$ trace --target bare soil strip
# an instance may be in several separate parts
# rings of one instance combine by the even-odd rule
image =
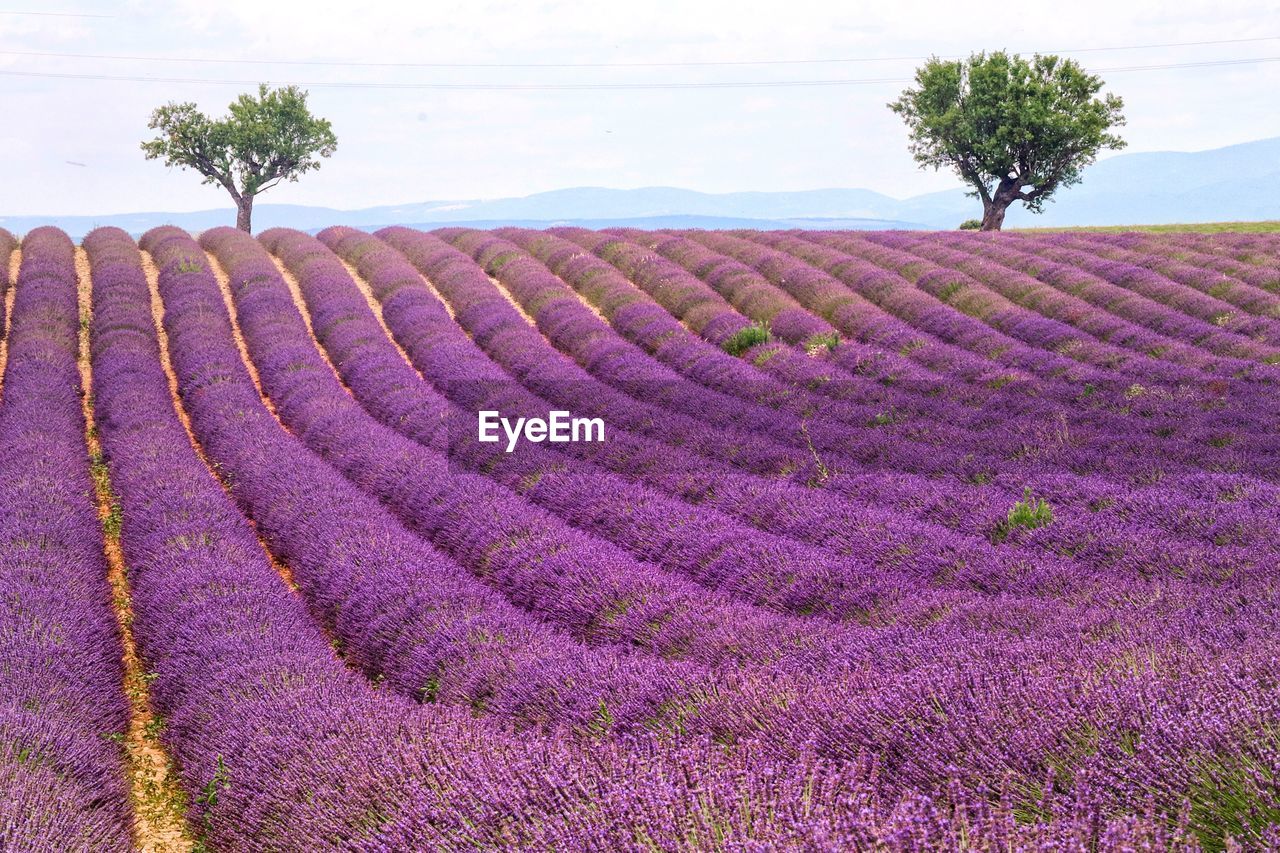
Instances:
[[[277,414],[274,404],[265,392],[256,366],[252,360],[238,320],[238,314],[231,291],[229,276],[213,254],[206,252],[206,259],[218,285],[230,322],[233,338],[242,360],[266,408],[283,428],[287,429]]]
[[[21,248],[16,248],[11,255],[9,260],[7,285],[4,294],[5,311],[3,321],[3,328],[0,332],[0,396],[3,392],[3,376],[7,361],[7,356],[9,333],[16,291],[16,285],[22,257]]]
[[[537,329],[537,320],[525,310],[525,309],[506,288],[500,280],[486,273],[486,275],[495,289],[520,315],[530,327]]]
[[[287,434],[294,434],[280,418],[272,402],[265,391],[243,335],[231,290],[229,277],[220,263],[211,253],[205,252],[206,260],[219,288],[230,322],[233,339],[241,358],[264,405]],[[277,558],[266,540],[258,531],[256,521],[242,513],[254,530],[267,558],[291,590],[300,595],[299,588],[288,565]],[[176,376],[169,361],[167,340],[161,328],[162,361],[170,378],[170,385],[177,409],[183,411],[177,389]],[[317,619],[315,623],[329,641],[336,658],[357,673],[363,675],[359,670],[351,666],[338,650],[340,645],[329,629]],[[157,284],[152,281],[153,310],[158,318],[163,312]],[[183,417],[189,436],[199,452],[199,446],[184,412]],[[226,490],[230,492],[215,466],[210,465],[209,469]],[[310,316],[304,311],[303,316],[310,331]],[[287,274],[284,280],[292,286],[297,286]],[[201,457],[209,466],[209,461],[201,451]]]
[[[89,323],[91,308],[90,264],[83,248],[77,248],[75,257],[80,315],[78,363],[84,390],[82,397],[86,427],[86,437],[99,516],[102,521],[113,603],[123,645],[124,687],[130,703],[130,721],[123,745],[127,763],[131,799],[135,816],[135,844],[141,853],[166,853],[192,850],[194,846],[185,817],[186,800],[171,759],[166,754],[160,737],[165,723],[150,708],[147,674],[138,656],[131,628],[133,619],[128,578],[119,536],[120,512],[98,441],[91,396],[92,376],[89,347]]]
[[[292,274],[278,257],[271,255],[272,260],[287,286],[296,308],[301,316],[310,338],[315,348],[338,382],[350,392],[344,380],[330,359],[329,354],[321,344],[315,334],[311,316],[296,277]]]
[[[486,272],[487,276],[497,291],[525,320],[533,329],[538,329],[536,318],[525,309],[499,278],[490,275]],[[607,326],[613,327],[607,316],[595,305],[569,283],[562,278],[556,276],[581,305],[590,311]],[[542,263],[531,255],[527,256],[538,264]],[[586,257],[592,255],[584,250],[581,254]],[[547,274],[556,275],[548,269]]]
[[[217,482],[226,489],[225,484],[217,474],[217,468],[207,457],[195,434],[188,414],[183,406],[179,392],[178,381],[170,358],[169,343],[163,323],[163,306],[158,287],[159,270],[150,254],[143,252],[143,267],[149,287],[151,309],[159,344],[161,364],[167,378],[173,407],[187,434],[190,444]],[[258,538],[264,554],[291,590],[297,593],[298,587],[288,566],[277,560],[259,533]],[[257,535],[256,523],[246,517],[250,525]]]
[[[599,319],[607,325],[613,327],[610,321],[603,311],[592,302],[583,294],[578,291],[574,286],[564,279],[560,278],[565,284],[569,291],[577,298],[580,303],[594,314]]]
[[[612,327],[612,323],[603,311],[585,295],[578,290],[571,282],[557,275],[548,268],[548,272],[558,278],[582,305],[608,326]],[[512,302],[531,323],[536,323],[514,300],[502,286],[499,279],[489,276],[490,280],[494,283],[508,300]],[[614,266],[613,271],[630,283],[641,293],[648,295],[646,291],[638,285],[619,269]],[[590,257],[608,264],[588,250],[583,249],[570,257]],[[692,333],[696,334],[682,318],[672,316]],[[530,253],[525,253],[537,263],[543,263]]]
[[[373,295],[372,290],[360,275],[356,267],[339,256],[340,261],[347,270],[353,280],[360,284],[367,298],[371,300],[371,304],[381,321],[380,303]],[[428,290],[442,305],[450,318],[456,321],[456,315],[452,307],[427,277],[420,272],[406,258],[405,262],[412,269]]]
[[[387,337],[406,363],[415,370],[423,381],[430,384],[429,380],[417,369],[409,355],[401,345],[385,321],[382,312],[382,306],[373,293],[369,284],[352,264],[342,261],[358,291],[364,298],[375,318]],[[449,313],[450,318],[454,319],[454,314],[445,301],[441,297],[441,301]],[[440,295],[432,289],[438,299]]]
[[[553,275],[565,285],[569,292],[573,294],[583,306],[589,310],[599,319],[607,325],[611,326],[609,319],[598,307],[575,289],[570,283],[547,268],[548,273]],[[489,275],[490,279],[510,301],[517,305],[521,312],[532,323],[536,323],[515,301],[508,293],[499,279]],[[595,257],[592,253],[582,250],[571,257]],[[543,263],[530,253],[524,253],[537,264]]]

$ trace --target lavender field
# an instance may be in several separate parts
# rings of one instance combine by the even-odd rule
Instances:
[[[1280,849],[1280,234],[464,230],[205,231],[156,228],[138,240],[104,227],[77,245],[53,227],[0,238],[7,269],[0,409],[0,848],[278,850],[1161,850]],[[603,442],[481,442],[476,416],[492,409],[515,419],[564,410],[605,423]]]

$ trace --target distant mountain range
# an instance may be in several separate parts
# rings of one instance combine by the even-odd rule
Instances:
[[[825,189],[791,192],[743,192],[711,194],[664,186],[625,190],[582,187],[503,199],[434,201],[351,210],[295,205],[259,204],[253,215],[256,229],[283,226],[314,231],[336,223],[369,229],[396,223],[433,228],[459,224],[473,227],[578,225],[583,227],[700,228],[946,229],[981,214],[980,204],[959,190],[931,193],[901,200],[866,189]],[[1280,137],[1205,151],[1122,154],[1097,163],[1085,172],[1083,184],[1062,191],[1042,216],[1034,216],[1017,206],[1008,213],[1007,227],[1141,224],[1280,219]],[[137,235],[160,224],[174,224],[193,232],[234,222],[233,209],[229,208],[185,213],[162,212],[87,216],[0,216],[0,226],[20,234],[40,225],[57,225],[77,239],[97,226],[115,225]]]

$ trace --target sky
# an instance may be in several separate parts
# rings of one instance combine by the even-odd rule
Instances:
[[[144,159],[140,149],[151,110],[168,101],[193,101],[213,116],[258,82],[303,84],[314,112],[332,121],[340,147],[321,169],[260,196],[258,202],[319,205],[342,209],[433,200],[510,197],[577,186],[676,186],[709,192],[864,187],[900,198],[960,186],[953,174],[919,170],[907,151],[905,127],[884,105],[900,93],[923,58],[997,49],[1066,53],[1098,73],[1126,103],[1128,151],[1201,150],[1280,135],[1280,20],[1273,0],[1222,0],[1218,2],[1026,2],[1003,7],[911,0],[871,3],[825,0],[657,0],[627,4],[594,0],[432,0],[410,3],[104,0],[100,2],[0,0],[0,161],[3,165],[2,215],[58,215],[197,210],[231,205],[223,189],[202,185],[197,175]],[[722,84],[834,81],[840,84],[736,87]],[[1227,60],[1237,64],[1156,68]]]

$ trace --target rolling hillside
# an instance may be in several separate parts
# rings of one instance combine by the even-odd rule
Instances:
[[[315,231],[334,224],[370,229],[396,224],[480,227],[573,225],[583,227],[821,229],[862,230],[951,228],[981,212],[976,202],[959,189],[899,199],[865,189],[822,189],[788,192],[741,192],[713,194],[671,187],[628,189],[577,187],[516,198],[429,201],[349,210],[299,205],[258,204],[254,214],[257,228],[284,227]],[[1100,162],[1086,172],[1085,182],[1062,193],[1041,217],[1018,208],[1009,211],[1008,227],[1185,223],[1280,219],[1280,141],[1279,137],[1206,151],[1121,154]],[[19,234],[41,225],[55,225],[77,238],[98,226],[112,225],[136,235],[166,223],[196,232],[235,220],[229,207],[193,212],[150,212],[88,216],[0,216],[0,226]]]

